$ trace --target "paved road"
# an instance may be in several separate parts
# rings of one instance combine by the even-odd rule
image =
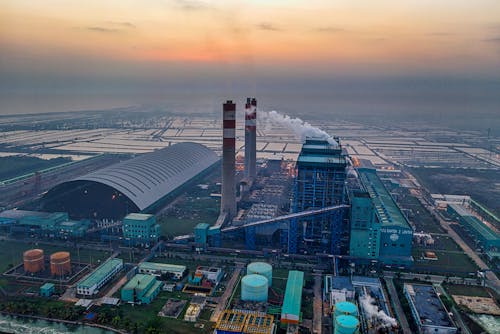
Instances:
[[[221,297],[219,302],[210,319],[211,322],[216,322],[219,318],[221,313],[225,310],[228,300],[232,293],[239,278],[243,265],[242,263],[238,263],[233,273],[231,278],[226,286],[226,289]]]
[[[397,317],[402,330],[404,334],[412,334],[406,317],[395,288],[392,278],[386,278],[385,281],[386,281],[389,294],[392,301],[393,307]]]
[[[314,292],[313,315],[313,334],[322,334],[322,318],[323,314],[322,307],[323,302],[322,299],[322,291],[321,286],[322,278],[321,274],[316,274],[314,277]]]

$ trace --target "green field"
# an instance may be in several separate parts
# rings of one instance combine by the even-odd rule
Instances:
[[[157,220],[161,227],[161,231],[162,235],[168,238],[185,234],[193,233],[194,227],[199,223],[206,223],[210,225],[213,225],[219,216],[220,200],[209,197],[183,197],[177,201],[172,210],[167,214],[159,216]]]
[[[487,297],[491,297],[486,288],[479,286],[461,285],[457,285],[445,284],[447,285],[443,285],[449,295],[459,295],[468,296]]]
[[[454,251],[452,252],[421,248],[413,248],[412,254],[415,260],[414,269],[418,271],[426,271],[440,273],[442,274],[444,269],[447,273],[454,274],[461,274],[478,271],[478,268],[474,262],[464,253],[460,251]],[[433,251],[437,256],[439,260],[430,260],[420,259],[425,251]]]
[[[414,168],[410,171],[418,180],[422,185],[432,193],[464,195],[469,195],[489,209],[496,215],[500,215],[500,188],[494,185],[498,183],[499,174],[498,170],[457,169],[432,168]]]
[[[16,265],[22,263],[23,251],[34,248],[39,248],[44,250],[45,256],[49,256],[53,253],[59,251],[69,251],[73,261],[96,264],[97,262],[105,259],[111,255],[111,252],[107,252],[80,248],[79,252],[75,247],[61,246],[49,246],[44,244],[30,243],[0,240],[0,272],[2,273],[11,267]]]
[[[34,157],[20,156],[12,156],[8,157],[0,157],[0,180],[5,180],[51,167],[67,163],[72,161],[66,158],[58,158],[47,160]]]
[[[120,306],[119,311],[122,319],[128,318],[133,322],[137,323],[139,333],[144,333],[151,327],[156,328],[161,333],[185,334],[198,333],[211,333],[213,330],[212,323],[201,319],[197,322],[204,324],[204,328],[202,329],[194,327],[194,323],[182,321],[189,303],[187,303],[184,309],[181,313],[178,319],[167,318],[157,316],[158,313],[169,298],[183,299],[187,300],[191,299],[191,295],[185,294],[178,292],[161,292],[157,298],[150,305],[135,305],[135,306],[128,304]],[[204,317],[208,317],[206,313]]]

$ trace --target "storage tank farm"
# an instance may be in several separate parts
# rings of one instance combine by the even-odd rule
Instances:
[[[341,315],[335,317],[335,325],[334,334],[359,334],[359,328],[360,326],[359,321],[356,317],[348,315]]]
[[[71,273],[71,265],[70,254],[71,253],[62,251],[63,252],[59,252],[53,253],[50,257],[50,265],[51,275],[54,276],[63,276],[67,274]]]
[[[334,330],[334,334],[358,334],[360,325],[358,318],[358,310],[356,305],[350,302],[340,302],[335,304],[334,315],[333,320]]]
[[[44,257],[44,251],[41,249],[32,249],[25,251],[23,254],[23,262],[24,270],[25,272],[34,274],[44,270],[45,266]]]
[[[261,275],[267,278],[268,282],[268,287],[272,287],[272,266],[269,264],[265,262],[251,262],[247,267],[247,275],[256,274]]]
[[[268,298],[268,282],[267,278],[261,275],[254,274],[250,274],[243,277],[241,284],[241,298],[243,301],[266,302]]]
[[[335,313],[334,311],[335,316],[346,315],[348,315],[356,317],[358,316],[358,312],[357,307],[356,305],[350,302],[340,302],[335,304]]]

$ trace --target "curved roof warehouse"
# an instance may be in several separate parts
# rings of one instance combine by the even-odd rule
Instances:
[[[170,194],[189,181],[217,163],[221,159],[214,152],[201,144],[187,142],[180,143],[115,164],[67,182],[63,182],[50,190],[44,197],[42,201],[43,209],[47,211],[61,211],[68,212],[70,216],[81,218],[121,218],[130,212],[146,212],[153,211]]]

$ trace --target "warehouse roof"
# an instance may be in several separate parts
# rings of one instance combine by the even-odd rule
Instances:
[[[156,281],[156,277],[151,275],[140,274],[136,274],[133,278],[129,280],[125,286],[124,285],[123,289],[128,290],[134,289],[139,292],[141,292],[149,287],[152,283],[152,281]]]
[[[410,296],[410,302],[413,306],[419,319],[417,320],[421,326],[437,326],[455,328],[452,321],[449,316],[447,311],[433,287],[429,285],[411,284],[405,284],[405,288],[407,292],[407,297]]]
[[[400,209],[392,197],[387,190],[374,169],[360,168],[358,172],[359,177],[364,187],[369,194],[375,209],[378,218],[382,226],[398,226],[411,229],[410,225],[406,217],[402,213]]]
[[[471,216],[461,216],[462,220],[467,226],[468,227],[472,229],[476,232],[484,239],[490,241],[496,241],[500,239],[500,236],[491,229],[486,225],[480,221],[477,217]]]
[[[79,282],[78,285],[84,287],[91,288],[99,282],[106,276],[113,271],[115,267],[119,265],[123,265],[123,259],[113,258],[108,260],[102,264],[94,271]]]
[[[182,265],[178,265],[162,263],[147,262],[143,262],[139,264],[139,268],[142,269],[149,270],[153,270],[169,272],[176,272],[183,273],[186,271],[187,267]]]
[[[292,270],[293,271],[289,271],[286,287],[282,310],[282,318],[289,318],[291,314],[291,316],[299,320],[300,314],[302,296],[302,292],[304,284],[304,272]]]
[[[490,241],[499,241],[500,237],[495,231],[485,224],[470,212],[466,210],[463,206],[455,204],[449,204],[449,206],[456,214],[460,216],[461,223],[467,225],[467,227],[474,230],[478,234],[485,240]]]
[[[78,178],[72,181],[91,181],[103,184],[118,190],[134,202],[140,210],[144,210],[200,173],[217,162],[220,158],[212,150],[200,144],[188,142],[176,144],[150,153],[141,155],[137,157],[96,171]]]

